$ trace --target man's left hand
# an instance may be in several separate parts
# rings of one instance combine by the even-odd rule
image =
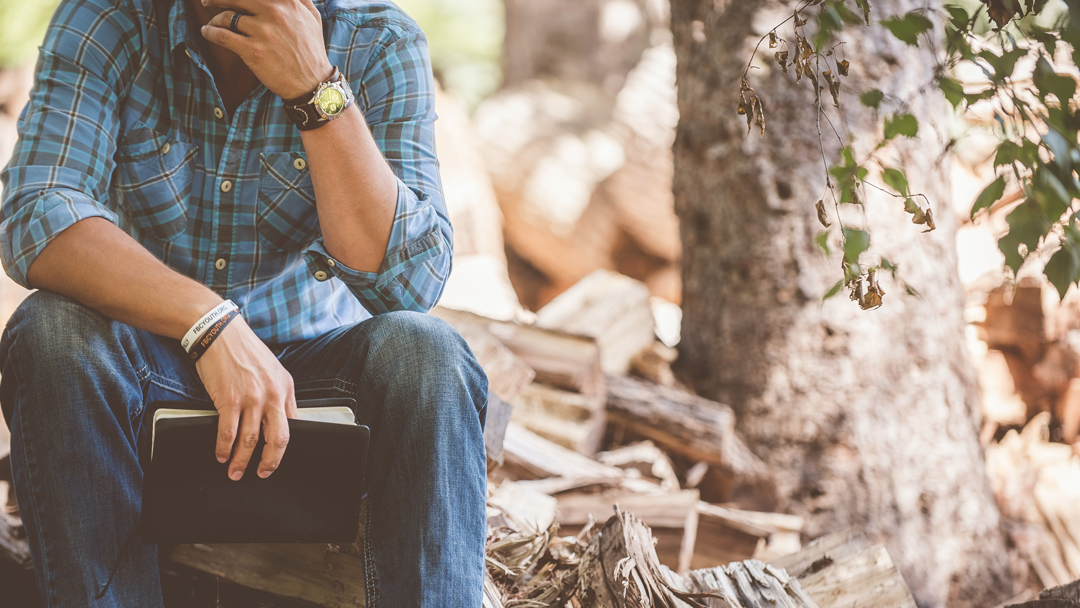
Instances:
[[[209,41],[236,53],[256,76],[270,91],[286,100],[298,97],[312,91],[333,72],[326,53],[320,14],[311,0],[195,0],[202,2],[207,8],[220,10],[202,30],[203,36]],[[237,25],[238,34],[230,30],[229,26],[235,12],[242,13]]]

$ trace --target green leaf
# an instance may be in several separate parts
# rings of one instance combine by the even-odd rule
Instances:
[[[1006,219],[1009,226],[1009,232],[998,240],[999,248],[1005,257],[1006,266],[1013,270],[1014,274],[1018,272],[1028,255],[1036,250],[1040,241],[1050,231],[1051,223],[1037,206],[1032,201],[1026,201],[1015,208]]]
[[[1076,81],[1068,76],[1058,74],[1044,57],[1040,56],[1036,64],[1033,81],[1040,94],[1040,98],[1045,100],[1047,94],[1053,94],[1061,105],[1067,104],[1076,91]]]
[[[884,182],[903,196],[909,196],[909,185],[906,176],[902,171],[892,168],[885,168],[882,173],[882,178]]]
[[[1028,49],[1016,48],[1000,55],[988,50],[982,52],[977,55],[993,67],[995,73],[991,76],[991,80],[996,83],[1000,83],[1013,74],[1017,61],[1028,53]]]
[[[951,25],[958,30],[962,30],[966,29],[971,18],[966,9],[960,6],[954,5],[947,5],[943,7],[949,13]]]
[[[891,17],[879,22],[898,39],[911,46],[918,46],[918,36],[923,33],[933,29],[933,23],[925,16],[916,12],[909,12],[903,17]]]
[[[884,98],[884,93],[877,89],[870,89],[862,94],[859,99],[863,105],[877,110]]]
[[[856,0],[856,5],[863,10],[864,17],[866,25],[869,26],[870,24],[870,14],[871,8],[869,0]]]
[[[823,295],[822,300],[823,301],[827,300],[835,296],[840,292],[844,285],[844,281],[840,280],[835,284]]]
[[[1070,142],[1062,135],[1054,129],[1050,128],[1047,133],[1041,137],[1041,141],[1052,154],[1054,164],[1067,174],[1072,170],[1071,150],[1075,147],[1075,140],[1070,146]]]
[[[848,264],[854,265],[858,264],[859,256],[869,248],[870,240],[870,236],[868,232],[862,230],[845,228],[843,229],[844,241],[843,245],[844,251],[844,261]]]
[[[1055,54],[1056,48],[1058,40],[1058,36],[1054,32],[1035,27],[1028,35],[1030,36],[1040,43],[1047,51],[1052,58]]]
[[[1004,176],[999,176],[980,193],[972,207],[970,215],[973,220],[977,213],[992,206],[992,205],[1003,197],[1006,183]]]
[[[815,244],[822,250],[825,255],[829,255],[831,252],[828,243],[829,231],[820,231],[815,237]]]
[[[1065,213],[1072,198],[1061,181],[1046,165],[1037,168],[1032,176],[1030,194],[1032,199],[1036,202],[1047,217],[1052,220],[1057,220]]]
[[[1059,298],[1063,300],[1070,287],[1080,279],[1080,232],[1070,226],[1065,226],[1065,230],[1060,247],[1051,257],[1044,268],[1044,274],[1057,290],[1059,294]]]
[[[964,99],[964,90],[962,84],[957,80],[947,76],[942,75],[937,78],[937,85],[945,97],[955,109],[958,107]]]
[[[885,140],[890,140],[900,135],[913,138],[917,136],[919,127],[916,117],[907,113],[902,114],[897,114],[887,118],[885,122],[884,131]]]

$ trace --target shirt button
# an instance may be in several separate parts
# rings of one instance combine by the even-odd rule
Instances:
[[[327,262],[329,266],[334,267],[336,266],[336,261],[332,258],[327,258]]]
[[[294,167],[298,170],[303,171],[306,167],[306,161],[301,158],[297,158],[294,162]]]
[[[224,113],[222,109],[219,107],[215,107],[213,111],[216,118],[221,119],[224,117]]]
[[[169,151],[171,147],[170,143],[165,143],[161,150],[161,154],[164,155],[168,154]]]
[[[314,277],[319,281],[323,281],[327,280],[328,276],[326,272],[321,270],[314,272]]]
[[[220,187],[221,191],[226,193],[231,191],[233,184],[230,180],[226,180],[221,183]]]
[[[216,260],[214,265],[216,269],[220,271],[225,269],[227,264],[226,260],[224,258],[220,258]]]

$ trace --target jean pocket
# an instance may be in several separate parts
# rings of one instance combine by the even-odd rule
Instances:
[[[305,247],[314,241],[321,234],[311,178],[305,155],[300,152],[260,153],[261,169],[257,208],[256,225],[260,240],[273,251],[286,251]]]
[[[194,171],[193,162],[199,147],[192,144],[180,142],[140,124],[130,131],[118,147],[116,157],[117,168],[113,185],[115,198],[126,215],[143,231],[162,241],[171,241],[185,231],[187,223],[187,211],[191,195]]]

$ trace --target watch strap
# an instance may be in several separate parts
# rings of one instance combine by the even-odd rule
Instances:
[[[301,131],[314,129],[326,124],[344,112],[352,103],[354,98],[343,76],[335,65],[331,76],[312,91],[301,96],[287,100],[283,100],[285,112],[290,121]],[[340,83],[345,97],[345,102],[340,112],[332,116],[328,116],[319,110],[317,106],[319,93],[325,84]]]

